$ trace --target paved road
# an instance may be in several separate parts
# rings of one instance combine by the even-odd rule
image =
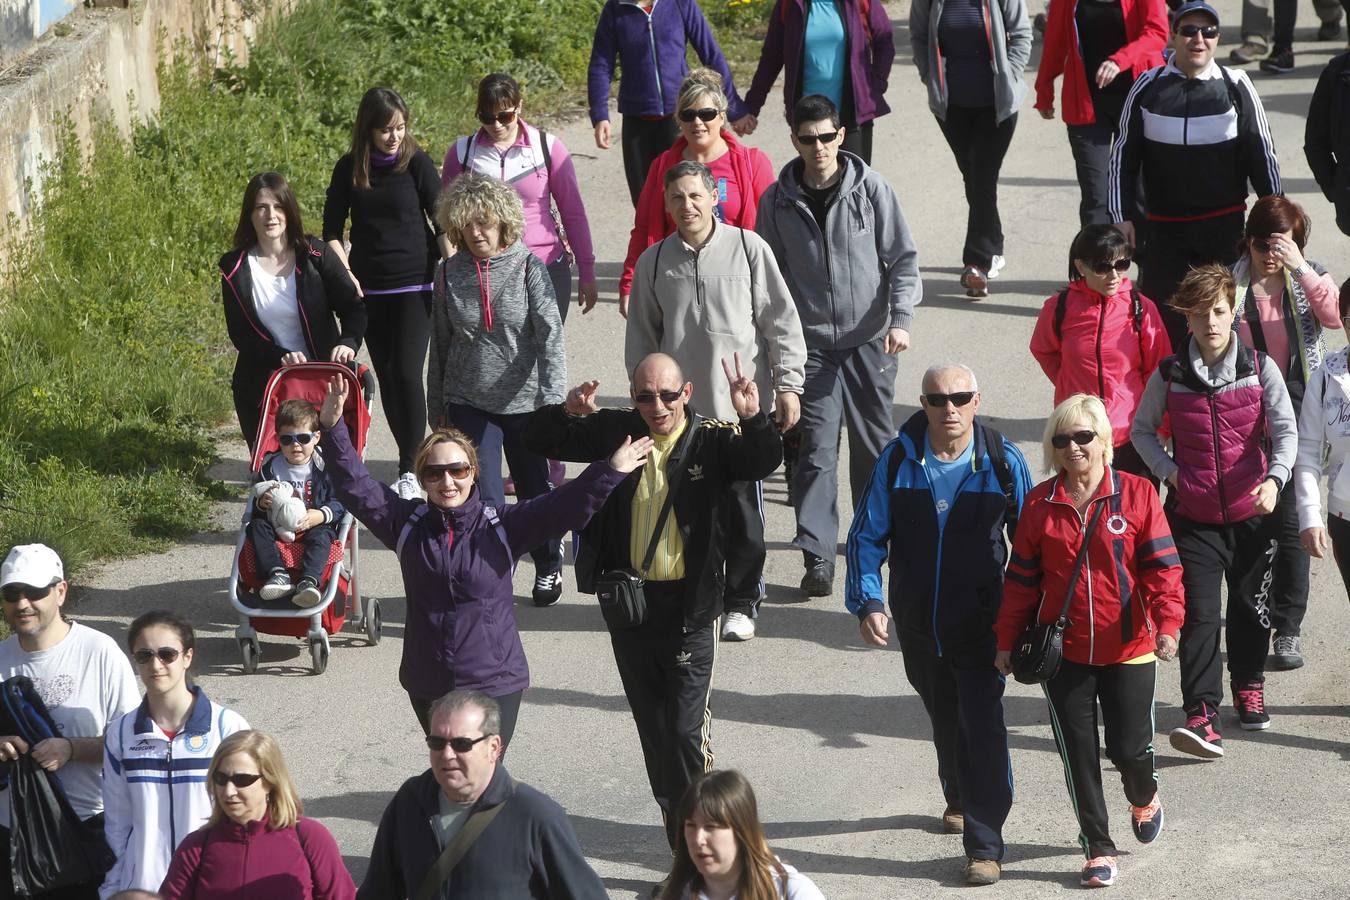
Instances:
[[[745,770],[756,787],[770,840],[781,856],[811,875],[831,898],[927,897],[960,887],[960,839],[937,832],[942,803],[926,717],[905,680],[896,650],[865,649],[837,594],[809,602],[797,591],[801,558],[785,547],[793,532],[780,475],[769,480],[769,598],[754,642],[720,648],[715,679],[715,747],[720,765]],[[1142,849],[1129,837],[1126,802],[1109,767],[1103,774],[1123,856],[1118,893],[1125,896],[1345,897],[1341,862],[1350,742],[1348,711],[1350,605],[1329,563],[1314,566],[1313,595],[1304,633],[1308,667],[1269,679],[1272,728],[1256,735],[1228,727],[1228,757],[1206,764],[1172,752],[1163,735],[1181,719],[1176,666],[1162,666],[1157,719],[1167,827],[1158,844]],[[331,827],[359,881],[380,814],[393,789],[427,764],[419,730],[396,680],[404,606],[392,552],[377,547],[363,557],[362,580],[386,605],[385,641],[376,647],[339,636],[327,674],[311,677],[302,644],[266,639],[259,673],[241,675],[225,588],[240,505],[224,504],[218,518],[225,530],[196,537],[165,554],[109,565],[93,578],[78,617],[119,637],[130,617],[157,606],[187,613],[202,634],[195,668],[206,691],[281,737],[310,813]],[[1076,229],[1077,187],[1062,123],[1044,122],[1026,105],[1001,183],[1009,265],[988,299],[973,305],[957,286],[964,208],[958,176],[910,62],[905,30],[897,28],[903,47],[888,96],[896,111],[876,127],[877,166],[895,185],[919,239],[926,295],[900,366],[898,419],[912,413],[923,368],[936,359],[962,359],[978,369],[987,413],[1037,462],[1043,417],[1051,405],[1051,389],[1026,350],[1037,309],[1064,279],[1068,244]],[[529,565],[517,575],[518,614],[533,677],[509,759],[512,774],[546,791],[568,807],[581,841],[615,897],[643,896],[669,860],[601,620],[591,601],[570,589],[554,609],[529,606]],[[1011,684],[1005,701],[1018,795],[1005,831],[1009,847],[1001,896],[1036,897],[1075,890],[1080,859],[1070,807],[1040,692]],[[557,129],[575,154],[601,261],[603,305],[568,322],[567,343],[570,380],[601,378],[601,394],[614,399],[626,393],[614,285],[631,218],[618,152],[595,151],[585,122]],[[1279,79],[1253,75],[1269,111],[1288,191],[1305,203],[1317,223],[1309,253],[1339,276],[1350,275],[1350,254],[1301,157],[1302,116],[1318,70],[1340,43],[1299,45],[1299,70]],[[774,94],[754,141],[779,165],[791,154]],[[393,479],[392,444],[379,417],[369,455],[376,473]],[[238,481],[247,475],[242,449],[230,446],[217,474]],[[1218,5],[1236,23],[1237,0]]]

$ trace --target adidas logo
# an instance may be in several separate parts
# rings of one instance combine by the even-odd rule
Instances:
[[[689,467],[687,470],[691,481],[696,481],[700,480],[704,477],[703,466],[696,464]]]

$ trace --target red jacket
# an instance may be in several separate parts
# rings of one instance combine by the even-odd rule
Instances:
[[[619,294],[630,294],[635,263],[643,251],[675,231],[674,221],[665,212],[663,179],[666,171],[682,160],[687,141],[681,135],[673,145],[652,163],[638,201],[627,254],[619,284]],[[755,227],[757,207],[762,194],[776,179],[770,160],[761,150],[742,145],[729,130],[723,129],[721,133],[728,146],[735,179],[741,195],[741,210],[739,216],[725,223],[753,231]]]
[[[1035,85],[1036,91],[1035,109],[1042,110],[1054,108],[1054,80],[1064,74],[1061,117],[1065,123],[1071,125],[1093,124],[1096,120],[1087,79],[1095,77],[1095,72],[1086,74],[1078,40],[1075,18],[1078,0],[1060,0],[1049,5],[1043,51]],[[1144,72],[1163,63],[1161,52],[1169,39],[1167,10],[1164,0],[1121,0],[1127,43],[1109,57],[1134,81]]]
[[[245,897],[284,897],[293,900],[355,900],[355,886],[335,841],[327,829],[312,819],[300,818],[295,828],[269,830],[266,818],[241,826],[226,818],[213,827],[205,827],[188,835],[177,848],[159,893],[167,900],[209,900]]]
[[[1083,279],[1069,283],[1062,325],[1058,335],[1054,326],[1059,293],[1045,300],[1031,339],[1030,350],[1055,388],[1054,401],[1056,405],[1076,393],[1088,393],[1103,399],[1112,426],[1114,447],[1130,441],[1130,425],[1148,380],[1172,349],[1161,315],[1152,301],[1140,295],[1141,316],[1138,329],[1134,321],[1132,284],[1125,278],[1116,295],[1110,298],[1089,289]]]
[[[1109,468],[1084,516],[1080,517],[1064,490],[1060,474],[1040,484],[1027,496],[1020,515],[995,629],[999,650],[1010,650],[1029,624],[1053,622],[1062,607],[1085,525],[1097,504],[1106,504],[1097,522],[1068,614],[1070,623],[1064,634],[1064,659],[1088,665],[1113,665],[1154,651],[1158,632],[1177,637],[1184,618],[1182,567],[1157,492],[1146,479]]]

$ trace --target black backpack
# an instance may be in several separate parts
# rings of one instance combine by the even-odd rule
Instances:
[[[1014,477],[1003,447],[1004,436],[995,428],[981,424],[987,451],[995,474],[1004,495],[1006,507],[1005,522],[1010,540],[1015,533],[1019,517],[1019,507],[1017,502]],[[899,468],[905,457],[904,443],[897,441],[888,463],[888,488],[895,483]]]

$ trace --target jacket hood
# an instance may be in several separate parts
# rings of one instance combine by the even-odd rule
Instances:
[[[780,171],[778,179],[778,203],[789,201],[804,201],[802,189],[803,176],[805,165],[804,161],[799,157],[785,164]],[[843,195],[861,189],[867,172],[867,166],[861,158],[847,151],[839,150],[838,159],[840,168],[839,195]]]

